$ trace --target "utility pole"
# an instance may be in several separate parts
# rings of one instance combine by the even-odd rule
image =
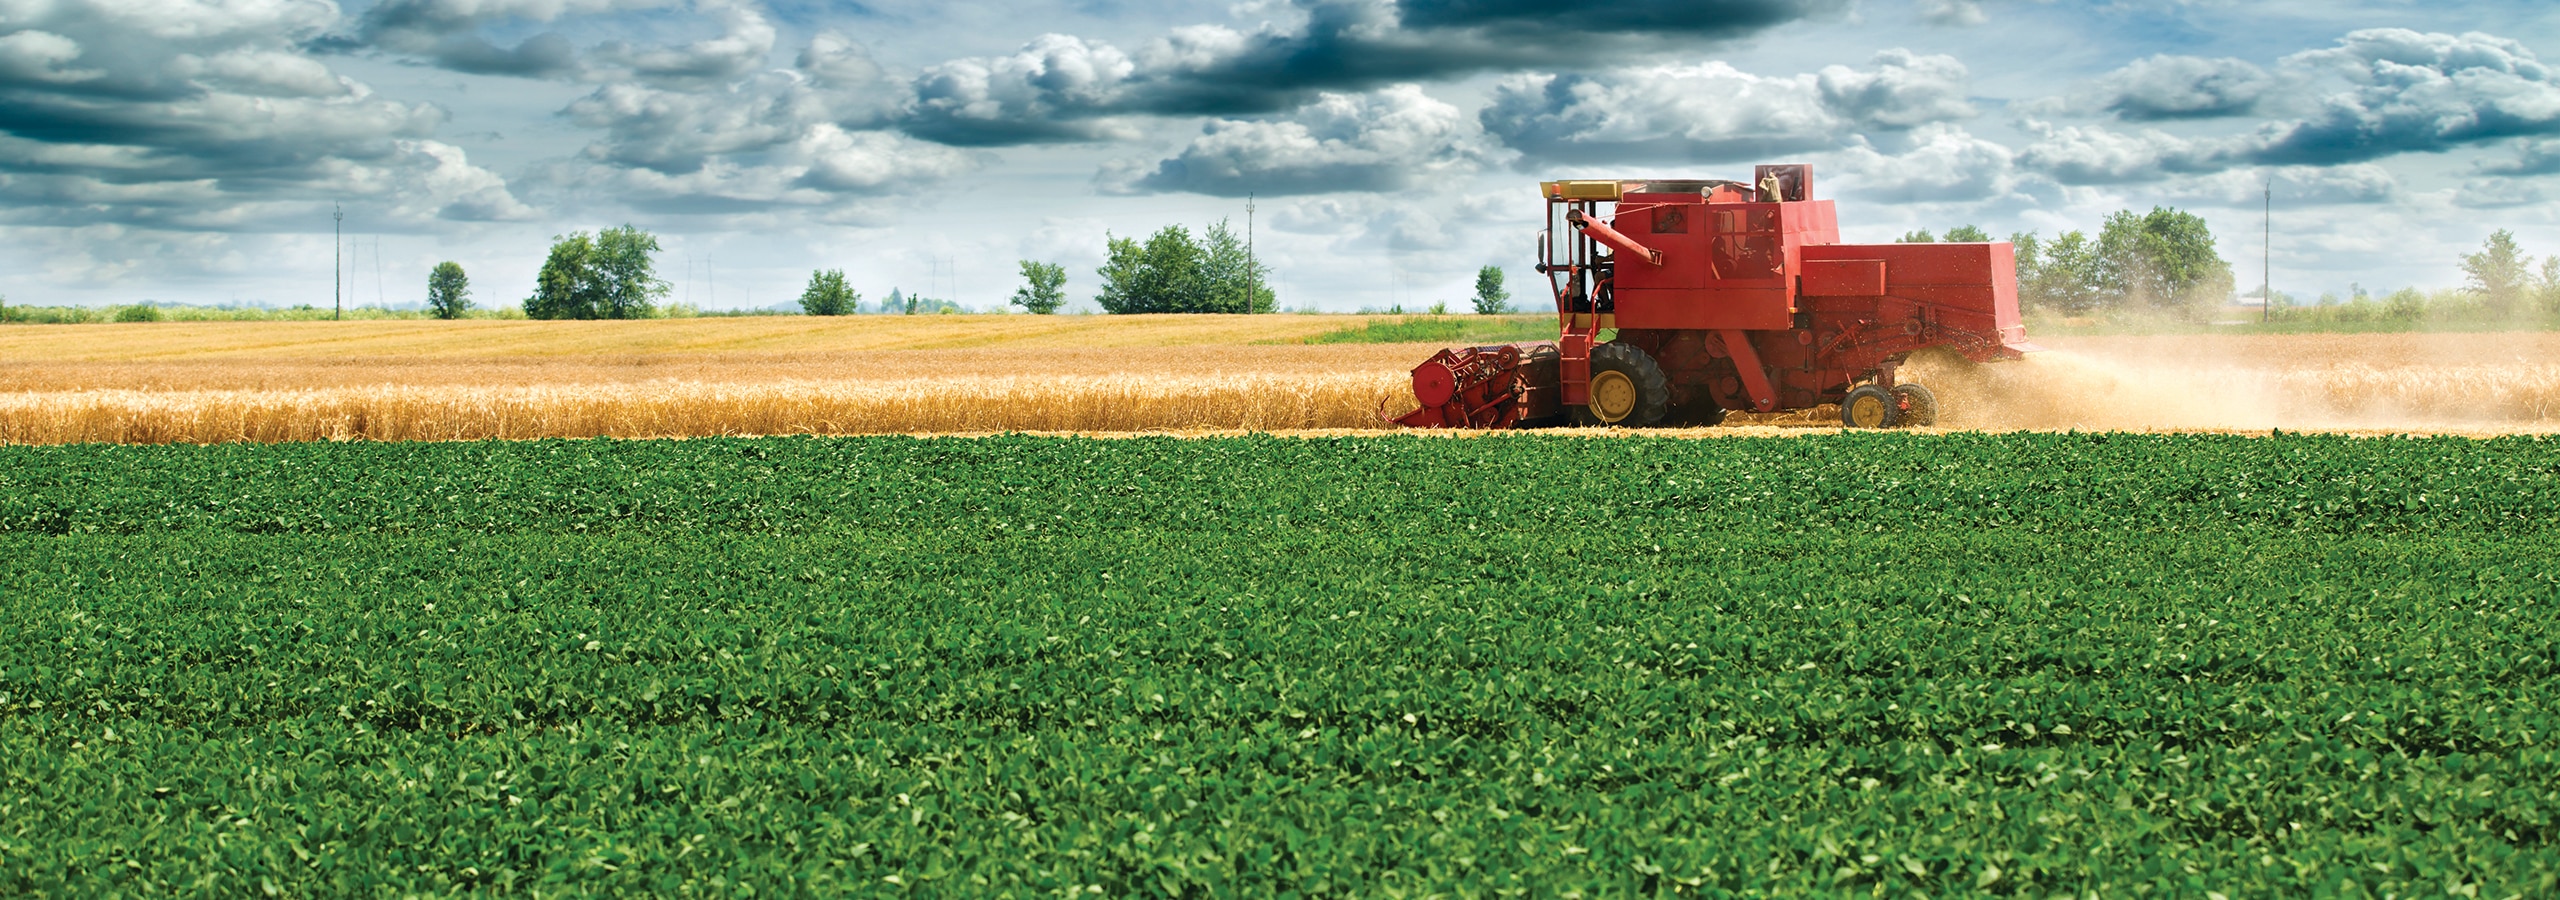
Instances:
[[[2271,321],[2272,296],[2271,273],[2271,236],[2272,176],[2268,175],[2264,187],[2264,205],[2262,223],[2262,322]]]
[[[343,210],[338,204],[333,203],[333,320],[341,319],[343,306],[343,257],[342,232]]]
[[[1249,192],[1247,205],[1248,219],[1248,264],[1250,277],[1247,282],[1242,311],[1248,314],[1252,313],[1261,281],[1261,273],[1254,247],[1254,219],[1255,207],[1253,194]]]

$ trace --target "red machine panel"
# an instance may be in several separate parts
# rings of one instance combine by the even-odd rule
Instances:
[[[1807,296],[1853,296],[1866,297],[1881,296],[1885,293],[1886,263],[1882,260],[1833,260],[1808,258],[1803,261],[1802,293]]]
[[[1931,324],[1997,342],[2023,341],[2024,330],[2017,306],[2014,248],[2006,242],[1988,243],[1904,243],[1869,245],[1828,245],[1803,247],[1801,254],[1809,283],[1816,268],[1841,263],[1883,262],[1884,285],[1877,294],[1912,301]]]
[[[1622,257],[1616,268],[1614,287],[1616,321],[1622,329],[1782,329],[1790,327],[1797,309],[1793,287],[1800,247],[1836,239],[1836,221],[1831,201],[1709,203],[1698,194],[1628,194],[1619,203],[1613,227],[1630,238],[1663,252],[1660,266]]]

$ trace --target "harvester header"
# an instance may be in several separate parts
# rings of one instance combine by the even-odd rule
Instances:
[[[1765,412],[1840,403],[1844,423],[1855,428],[1934,424],[1938,400],[1925,386],[1895,379],[1896,367],[1915,351],[1942,346],[1978,362],[2013,359],[2030,350],[2018,312],[2014,249],[2007,243],[1842,244],[1832,200],[1814,198],[1810,165],[1760,165],[1749,182],[1688,179],[1564,180],[1540,184],[1547,211],[1537,267],[1553,288],[1559,335],[1557,341],[1446,349],[1413,371],[1413,386],[1422,407],[1396,421],[1416,427],[1510,428],[1569,422],[1600,425],[1717,424],[1729,410]]]

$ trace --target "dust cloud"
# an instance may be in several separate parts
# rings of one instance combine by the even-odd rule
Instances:
[[[1897,377],[1929,386],[1940,399],[1939,427],[1949,429],[2215,431],[2303,430],[2495,434],[2560,432],[2560,336],[2540,333],[2507,334],[2159,336],[2041,339],[2049,349],[2020,361],[1977,365],[1944,351],[1914,356]]]

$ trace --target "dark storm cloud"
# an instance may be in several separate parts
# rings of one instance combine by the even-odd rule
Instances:
[[[566,37],[549,31],[526,38],[511,48],[498,45],[478,34],[483,24],[507,22],[548,22],[569,14],[609,11],[610,3],[590,0],[386,0],[368,9],[358,23],[355,36],[331,36],[315,43],[315,49],[339,53],[374,48],[419,57],[436,66],[466,73],[544,78],[575,76],[581,70],[576,52]]]
[[[370,47],[419,58],[432,65],[465,73],[600,81],[635,80],[657,85],[715,87],[757,69],[774,46],[777,33],[768,20],[751,6],[732,0],[702,0],[691,5],[722,24],[721,35],[687,44],[659,46],[610,41],[590,49],[583,58],[567,37],[553,31],[536,34],[510,48],[492,42],[480,34],[485,26],[521,23],[549,23],[572,17],[648,11],[677,5],[677,0],[387,0],[364,13],[354,37],[333,37],[314,43],[317,49],[345,52]]]
[[[2426,34],[2397,28],[2352,32],[2334,48],[2294,55],[2286,63],[2305,70],[2334,72],[2355,86],[2324,99],[2318,112],[2295,123],[2271,129],[2247,155],[2254,163],[2323,165],[2356,162],[2409,152],[2442,152],[2460,146],[2510,138],[2560,134],[2560,85],[2527,48],[2515,41],[2477,33],[2460,35]]]
[[[1405,0],[1397,5],[1403,26],[1414,29],[1481,29],[1492,33],[1531,36],[1583,33],[1687,34],[1723,37],[1754,32],[1815,14],[1839,11],[1846,3],[1799,0],[1591,0],[1563,4],[1550,0]]]
[[[1245,32],[1212,25],[1180,28],[1133,51],[1066,35],[1044,35],[1011,56],[955,60],[930,68],[915,81],[916,104],[901,127],[922,137],[956,144],[997,145],[1095,139],[1116,132],[1089,120],[1136,115],[1262,115],[1293,108],[1322,91],[1363,91],[1398,82],[1429,81],[1535,66],[1574,66],[1758,34],[1785,23],[1839,12],[1846,0],[1605,0],[1597,5],[1520,2],[1516,0],[1321,0],[1300,5],[1303,24]]]
[[[2266,124],[2252,133],[2214,137],[2184,137],[2151,130],[2129,135],[2095,127],[2061,127],[2030,121],[2042,139],[2020,152],[2019,163],[2069,184],[2136,183],[2182,174],[2218,172],[2238,166],[2338,166],[2412,153],[2436,153],[2510,139],[2560,135],[2560,81],[2519,42],[2482,34],[2430,34],[2401,29],[2373,29],[2349,33],[2334,47],[2295,54],[2282,60],[2285,92],[2317,96],[2306,115]],[[2185,109],[2204,95],[2171,93]]]
[[[242,228],[271,205],[324,194],[376,202],[412,222],[440,217],[513,216],[523,212],[496,176],[469,164],[458,149],[428,139],[447,114],[433,105],[392,100],[334,72],[305,48],[334,21],[335,7],[320,2],[148,5],[70,0],[14,9],[0,23],[0,174],[12,222],[53,224],[124,223],[169,228]]]
[[[441,67],[462,73],[540,78],[574,76],[581,70],[576,51],[567,38],[553,32],[545,32],[526,39],[513,48],[502,48],[474,35],[453,35],[437,39],[424,54]]]

